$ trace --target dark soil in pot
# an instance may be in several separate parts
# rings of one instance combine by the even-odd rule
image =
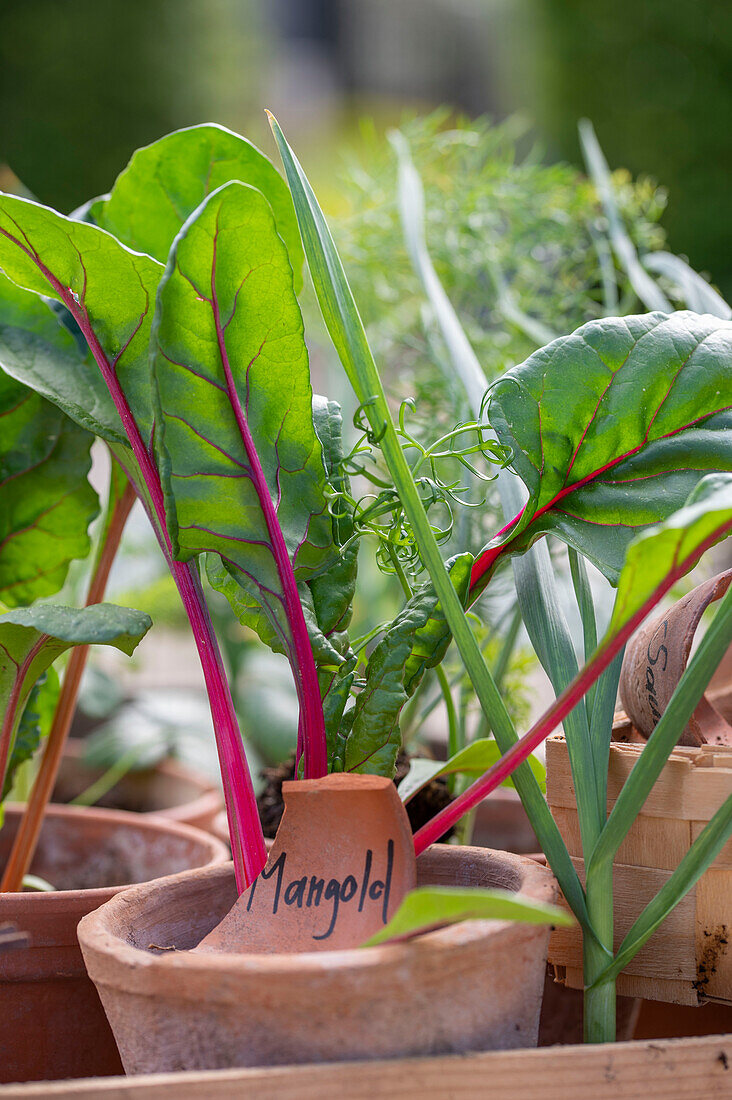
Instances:
[[[187,869],[221,863],[228,857],[224,846],[213,837],[194,828],[156,818],[105,810],[51,806],[45,819],[32,871],[58,888],[50,893],[0,893],[0,924],[7,922],[29,935],[29,947],[0,953],[0,1078],[2,1082],[106,1075],[122,1072],[118,1051],[94,987],[87,976],[76,937],[77,922],[129,884],[144,882]],[[7,858],[23,807],[8,805],[0,835],[0,868]]]

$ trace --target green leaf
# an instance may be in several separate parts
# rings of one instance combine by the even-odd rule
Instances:
[[[341,551],[336,561],[327,571],[307,582],[311,592],[314,612],[321,631],[328,637],[345,632],[350,624],[358,570],[358,542],[354,540]],[[313,419],[315,430],[321,443],[328,483],[335,493],[350,493],[349,479],[342,469],[343,454],[342,441],[342,418],[340,405],[315,394],[313,401]],[[350,539],[354,530],[351,510],[340,496],[331,508],[334,544],[340,547]]]
[[[411,757],[409,771],[399,784],[398,792],[402,802],[406,803],[434,779],[441,776],[459,773],[469,775],[481,775],[496,763],[502,755],[497,743],[491,738],[481,738],[470,743],[446,761],[437,761],[427,758]],[[538,758],[531,756],[528,761],[532,771],[545,790],[545,768]],[[510,777],[505,780],[503,785],[514,786]]]
[[[37,605],[31,608],[15,610],[0,616],[0,710],[4,716],[0,737],[0,774],[3,784],[7,761],[10,757],[19,720],[34,685],[59,656],[75,645],[101,644],[110,645],[130,656],[151,625],[150,617],[141,612],[106,604],[99,604],[80,609],[49,605]]]
[[[691,558],[685,572],[695,564],[700,553],[728,534],[722,528],[732,520],[732,474],[710,474],[702,479],[689,496],[684,506],[663,522],[638,535],[629,546],[624,567],[620,577],[614,611],[606,636],[613,636],[630,618],[640,610],[671,571]]]
[[[368,947],[425,933],[444,926],[471,919],[513,921],[537,925],[570,926],[575,922],[564,910],[549,904],[527,901],[508,890],[493,889],[434,887],[418,887],[406,895],[392,919],[361,946]]]
[[[512,466],[529,490],[529,501],[507,533],[496,537],[477,560],[475,592],[486,583],[497,557],[505,551],[522,552],[540,536],[551,531],[592,561],[616,584],[629,542],[641,530],[681,507],[693,487],[705,473],[732,469],[732,410],[732,323],[684,312],[593,321],[536,353],[497,382],[489,398],[488,417],[501,443],[513,450]]]
[[[36,293],[23,289],[0,273],[0,366],[4,372],[61,408],[78,424],[95,434],[111,437],[121,433],[119,418],[99,371],[80,348],[70,331],[60,321],[53,308]]]
[[[425,229],[425,212],[424,193],[421,180],[412,161],[407,141],[399,131],[391,133],[390,139],[397,154],[399,164],[398,181],[398,194],[400,218],[407,247],[413,267],[419,278],[440,329],[453,367],[464,388],[475,416],[480,416],[487,383],[484,372],[437,274],[427,248]],[[448,385],[453,379],[446,378]]]
[[[246,139],[218,125],[204,124],[176,131],[134,153],[129,164],[117,179],[110,195],[94,201],[90,210],[96,223],[135,251],[146,252],[164,264],[173,241],[189,217],[210,194],[230,181],[241,181],[260,190],[272,208],[278,232],[287,247],[298,291],[302,284],[301,273],[303,254],[292,201],[286,184],[269,159]]]
[[[17,411],[8,409],[5,400],[18,400],[26,406],[43,405],[32,426],[40,435],[44,425],[50,430],[45,438],[47,453],[38,462],[25,464],[25,469],[18,469],[13,454],[5,451],[6,436],[0,436],[0,555],[0,599],[8,607],[25,605],[40,597],[52,595],[63,586],[71,560],[86,557],[90,549],[88,526],[99,511],[98,498],[88,482],[91,437],[30,391],[4,376],[0,380],[0,415],[7,414],[3,426],[10,430]],[[27,457],[21,450],[20,459]]]
[[[329,771],[343,771],[345,764],[345,750],[353,719],[353,709],[346,716],[345,711],[355,679],[355,669],[357,658],[353,656],[346,660],[337,673],[322,671],[319,677],[321,688],[329,767]]]
[[[292,286],[292,274],[285,248],[277,233],[269,205],[258,190],[233,182],[213,193],[185,225],[173,247],[158,294],[152,346],[159,404],[157,447],[174,555],[185,560],[207,550],[220,554],[244,589],[266,610],[274,627],[288,646],[289,631],[283,577],[290,564],[296,580],[303,581],[327,567],[333,556],[331,523],[325,493],[325,475],[320,444],[313,427],[311,387],[300,312]]]
[[[52,594],[63,585],[71,560],[87,556],[90,548],[88,528],[98,511],[97,495],[88,483],[92,437],[73,423],[55,407],[9,375],[0,371],[0,416],[3,422],[0,437],[0,600],[7,606],[18,606]],[[12,344],[17,323],[26,323],[34,338],[56,340],[61,346],[65,335],[47,306],[36,296],[21,290],[0,276],[0,365],[5,366],[8,338]]]
[[[77,558],[86,558],[90,548],[88,527],[99,511],[98,498],[87,479],[91,463],[89,452],[91,436],[32,391],[3,375],[0,379],[0,414],[3,418],[3,431],[14,432],[18,419],[25,421],[14,440],[3,433],[0,437],[0,601],[10,608],[32,603],[37,597],[54,595],[64,583],[70,562]],[[44,453],[34,459],[31,450],[35,441],[42,445]]]
[[[366,682],[354,705],[353,722],[346,742],[345,770],[392,775],[401,741],[399,719],[401,709],[417,688],[426,670],[441,663],[452,638],[432,583],[427,582],[415,592],[402,611],[387,629],[369,659],[366,671]],[[467,598],[473,556],[466,553],[458,556],[449,567],[450,576],[461,602]]]
[[[261,603],[242,586],[217,555],[207,554],[206,559],[206,574],[212,587],[226,597],[238,621],[256,633],[262,642],[276,653],[288,654],[288,650],[282,635],[273,627],[271,616],[266,613]],[[317,619],[309,586],[304,583],[298,587],[302,609],[316,664],[320,666],[338,666],[344,658],[324,634]]]
[[[7,766],[4,785],[0,794],[0,803],[6,798],[11,791],[17,769],[33,756],[50,729],[60,689],[59,678],[52,666],[37,681],[31,691],[19,722],[11,755]]]
[[[128,445],[119,415],[112,419],[109,397],[103,398],[98,376],[100,369],[108,384],[118,383],[145,440],[149,441],[153,422],[148,354],[152,310],[157,284],[164,268],[153,259],[131,252],[107,233],[93,225],[68,219],[41,205],[7,195],[0,195],[0,267],[14,283],[35,293],[56,298],[68,308],[95,349],[96,367],[91,361],[69,358],[77,366],[66,376],[65,365],[54,357],[38,357],[19,379],[40,390],[76,420],[114,443]]]

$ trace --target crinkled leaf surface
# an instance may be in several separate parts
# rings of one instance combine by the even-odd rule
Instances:
[[[38,680],[32,688],[18,725],[13,748],[6,771],[4,787],[0,793],[0,801],[6,798],[11,791],[15,775],[19,767],[33,756],[49,732],[59,693],[59,678],[52,666]]]
[[[174,553],[184,559],[205,551],[217,552],[228,563],[240,584],[268,613],[274,629],[286,640],[288,629],[282,576],[288,558],[298,582],[326,568],[333,556],[331,523],[325,492],[325,475],[320,444],[313,427],[311,386],[300,312],[292,285],[292,274],[285,247],[277,233],[270,207],[259,191],[233,182],[214,193],[187,223],[173,246],[158,295],[152,345],[159,402],[159,428],[156,439]],[[277,546],[277,527],[283,533],[284,547]]]
[[[11,716],[14,730],[32,687],[53,662],[67,650],[75,645],[98,644],[110,645],[130,655],[152,624],[149,616],[139,611],[106,604],[99,604],[79,609],[49,605],[37,605],[31,608],[19,609],[0,616],[0,711],[7,717],[9,701],[15,698],[15,712]]]
[[[328,570],[309,581],[315,615],[320,628],[327,638],[343,635],[350,623],[358,569],[358,542],[354,541],[343,549],[335,562]],[[313,415],[315,430],[321,442],[328,483],[336,494],[350,489],[349,480],[341,465],[343,458],[341,409],[338,403],[317,395],[313,398]],[[341,548],[353,535],[353,520],[348,505],[341,498],[336,500],[332,510],[333,538],[335,544]],[[343,644],[333,641],[337,648],[344,649]]]
[[[90,549],[88,527],[98,512],[98,498],[87,479],[91,464],[90,453],[91,436],[38,396],[5,375],[0,375],[0,414],[3,418],[3,428],[12,431],[18,418],[27,422],[22,427],[31,429],[36,437],[38,457],[29,461],[30,452],[22,446],[22,439],[12,439],[0,433],[0,601],[10,607],[31,603],[37,598],[52,595],[63,586],[71,560],[86,557]],[[25,419],[35,413],[31,422]]]
[[[273,627],[270,615],[264,611],[261,603],[239,583],[217,555],[209,554],[206,558],[206,572],[210,585],[226,597],[238,621],[256,633],[262,642],[275,652],[284,654],[288,652],[282,634]],[[341,663],[342,657],[325,636],[318,623],[313,606],[311,593],[308,584],[300,584],[298,590],[316,665],[334,666]]]
[[[550,924],[558,926],[570,926],[575,922],[565,911],[553,905],[526,901],[510,891],[495,889],[435,887],[418,887],[407,894],[391,920],[361,946],[368,947],[429,932],[443,926],[470,919],[518,921],[533,924]]]
[[[707,473],[732,469],[732,323],[712,316],[683,312],[596,320],[540,350],[497,382],[489,398],[488,417],[501,442],[514,451],[511,464],[529,490],[528,504],[508,532],[497,537],[478,558],[473,578],[474,589],[485,585],[496,558],[505,551],[523,551],[538,537],[551,531],[594,562],[612,582],[617,582],[628,544],[639,531],[681,508],[693,486]]]
[[[409,771],[399,784],[398,789],[399,796],[404,803],[408,802],[421,790],[437,777],[457,773],[469,775],[482,775],[499,760],[502,754],[493,738],[480,738],[467,745],[446,761],[437,761],[433,759],[417,757],[411,757]],[[545,783],[545,770],[540,760],[531,755],[527,762],[544,789]],[[507,776],[502,785],[513,786],[512,778]]]
[[[418,589],[389,627],[369,658],[366,673],[366,683],[356,700],[345,746],[344,768],[349,771],[392,775],[400,743],[399,716],[403,705],[414,692],[426,670],[435,666],[443,659],[451,640],[451,635],[432,585],[429,581]],[[467,597],[473,556],[466,553],[458,556],[449,567],[450,576],[463,602]]]
[[[185,222],[209,194],[231,181],[240,181],[259,189],[271,205],[278,231],[286,245],[295,274],[295,286],[300,289],[303,254],[293,205],[287,185],[270,160],[246,139],[218,125],[203,124],[174,132],[135,152],[129,164],[117,179],[111,193],[91,203],[91,214],[98,225],[109,231],[127,246],[150,255],[164,263],[174,239]]]
[[[100,369],[109,377],[105,381],[119,386],[145,441],[149,442],[153,423],[148,349],[155,292],[164,267],[148,256],[134,253],[98,227],[66,218],[41,205],[7,195],[0,195],[0,268],[22,288],[59,299],[68,308],[95,349],[96,365],[86,360],[77,360],[78,368],[68,379],[60,376],[62,368],[56,361],[35,360],[35,379],[43,377],[43,388],[28,374],[20,379],[41,390],[75,419],[111,441],[125,445],[127,440],[120,417],[112,418],[109,400],[102,397],[102,389],[92,375]]]

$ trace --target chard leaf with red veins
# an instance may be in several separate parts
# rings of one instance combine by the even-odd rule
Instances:
[[[150,518],[185,607],[200,656],[210,702],[222,770],[237,885],[241,891],[252,881],[267,860],[254,794],[229,687],[225,678],[221,656],[203,595],[197,563],[176,561],[171,551],[163,491],[152,450],[153,398],[149,349],[151,321],[157,287],[164,268],[149,256],[135,253],[95,225],[68,219],[41,205],[11,196],[0,195],[0,268],[21,288],[59,299],[79,327],[109,393],[118,420],[98,425],[101,434],[133,483]],[[83,400],[83,387],[76,393],[79,375],[69,380],[72,400],[65,382],[59,382],[59,363],[52,357],[42,363],[45,390],[75,420]],[[84,363],[93,379],[91,360]]]
[[[69,420],[59,409],[0,369],[0,553],[0,601],[9,607],[32,603],[35,599],[52,595],[63,585],[72,559],[86,557],[90,549],[88,528],[98,511],[98,497],[89,483],[91,435]],[[72,337],[61,328],[48,306],[37,296],[22,290],[0,275],[0,368],[11,358],[35,361],[36,355],[54,355],[57,347],[67,354],[67,341],[73,345]],[[28,343],[22,338],[27,330]]]
[[[261,605],[281,639],[293,669],[300,701],[307,775],[324,774],[326,768],[323,717],[315,664],[297,585],[326,570],[335,558],[321,445],[314,429],[308,359],[287,250],[277,232],[271,208],[259,190],[233,182],[213,193],[188,221],[174,243],[158,293],[152,349],[159,402],[157,446],[174,556],[186,559],[205,551],[218,553],[242,588]]]
[[[418,855],[508,777],[557,728],[614,659],[636,629],[663,597],[697,564],[704,553],[732,533],[732,474],[709,474],[697,484],[682,508],[660,523],[639,534],[630,544],[618,586],[618,592],[611,622],[602,641],[573,680],[535,724],[502,758],[415,835],[415,848]],[[633,810],[622,818],[626,823],[634,820],[678,737],[678,731],[684,728],[729,643],[729,619],[722,618],[722,603],[689,668],[685,670],[673,698],[655,730],[655,737],[665,721],[668,744],[666,754],[656,758],[657,771],[650,773],[641,761],[633,770],[633,779],[624,786],[622,798],[631,790],[637,793],[642,783],[647,783]],[[730,599],[731,588],[724,599]]]
[[[151,625],[149,616],[139,611],[107,604],[98,604],[81,609],[46,605],[16,610],[0,616],[0,712],[3,716],[0,728],[0,790],[3,785],[21,715],[34,685],[56,659],[73,646],[95,644],[111,645],[130,656]]]
[[[87,363],[89,378],[99,369],[112,396],[120,422],[113,425],[99,421],[100,433],[111,442],[126,444],[130,424],[134,421],[145,447],[149,445],[153,422],[148,351],[155,292],[164,267],[148,256],[134,253],[96,226],[69,219],[41,205],[12,196],[0,195],[0,267],[15,284],[39,294],[56,298],[64,304],[81,328],[97,364]],[[79,414],[71,405],[65,406],[60,382],[58,403],[76,420]],[[83,406],[83,394],[75,394],[75,404]],[[90,393],[96,393],[99,387],[90,384]]]
[[[134,153],[128,165],[119,176],[110,194],[92,202],[89,211],[95,222],[129,247],[149,254],[164,264],[174,239],[188,218],[210,194],[232,180],[247,183],[263,193],[272,208],[278,232],[286,244],[295,276],[296,290],[300,290],[303,253],[294,208],[287,185],[270,160],[249,141],[219,125],[203,124],[173,132]]]
[[[479,555],[472,576],[473,597],[485,586],[499,557],[507,553],[522,552],[543,534],[553,533],[596,564],[616,584],[629,542],[646,527],[662,520],[681,507],[696,483],[707,473],[732,469],[732,324],[717,317],[683,312],[596,320],[533,354],[527,361],[500,378],[488,396],[487,416],[501,443],[513,450],[511,465],[528,489],[529,497],[524,509]]]

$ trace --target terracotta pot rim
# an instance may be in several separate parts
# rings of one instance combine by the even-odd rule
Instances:
[[[190,818],[196,820],[214,817],[221,808],[222,802],[222,792],[214,782],[200,779],[195,771],[179,761],[172,758],[165,758],[146,771],[155,770],[174,779],[180,779],[199,788],[201,792],[190,799],[177,805],[158,810],[137,811],[139,817],[155,816],[187,824]],[[82,763],[83,742],[81,738],[69,738],[63,754],[78,763]]]
[[[104,966],[116,969],[115,986],[139,991],[141,981],[154,983],[157,977],[182,972],[191,975],[213,971],[229,975],[260,973],[263,979],[289,973],[294,980],[331,969],[369,970],[375,967],[396,967],[424,951],[447,953],[481,938],[511,940],[518,932],[544,931],[544,925],[531,926],[506,920],[471,920],[433,931],[411,940],[368,948],[358,948],[291,954],[197,954],[185,951],[156,954],[133,945],[108,928],[121,918],[127,926],[148,900],[164,890],[184,891],[189,880],[229,878],[233,873],[233,862],[209,868],[185,872],[128,890],[122,899],[116,897],[80,922],[78,933],[88,966],[92,955],[104,957]],[[556,901],[557,887],[551,871],[524,856],[477,847],[433,845],[419,859],[438,853],[441,859],[457,862],[467,857],[479,863],[507,863],[521,878],[516,894],[547,902]],[[92,964],[90,972],[96,977],[97,966]],[[126,977],[133,979],[128,987]]]
[[[128,828],[149,834],[163,832],[196,842],[204,849],[208,846],[210,850],[209,858],[195,870],[203,870],[219,866],[228,860],[229,852],[225,845],[211,833],[188,824],[171,820],[156,814],[140,814],[129,811],[115,810],[92,807],[76,807],[51,803],[46,810],[46,818],[75,820],[83,824],[88,821],[100,821]],[[63,904],[73,897],[82,896],[90,901],[98,899],[100,904],[109,897],[110,891],[119,892],[146,885],[161,878],[145,883],[126,883],[82,889],[26,892],[0,895],[5,908],[13,898],[13,908],[17,912],[39,905]],[[24,803],[5,803],[6,818],[9,813],[23,814],[25,807]],[[160,876],[172,879],[178,875]],[[188,870],[179,874],[191,874]]]

